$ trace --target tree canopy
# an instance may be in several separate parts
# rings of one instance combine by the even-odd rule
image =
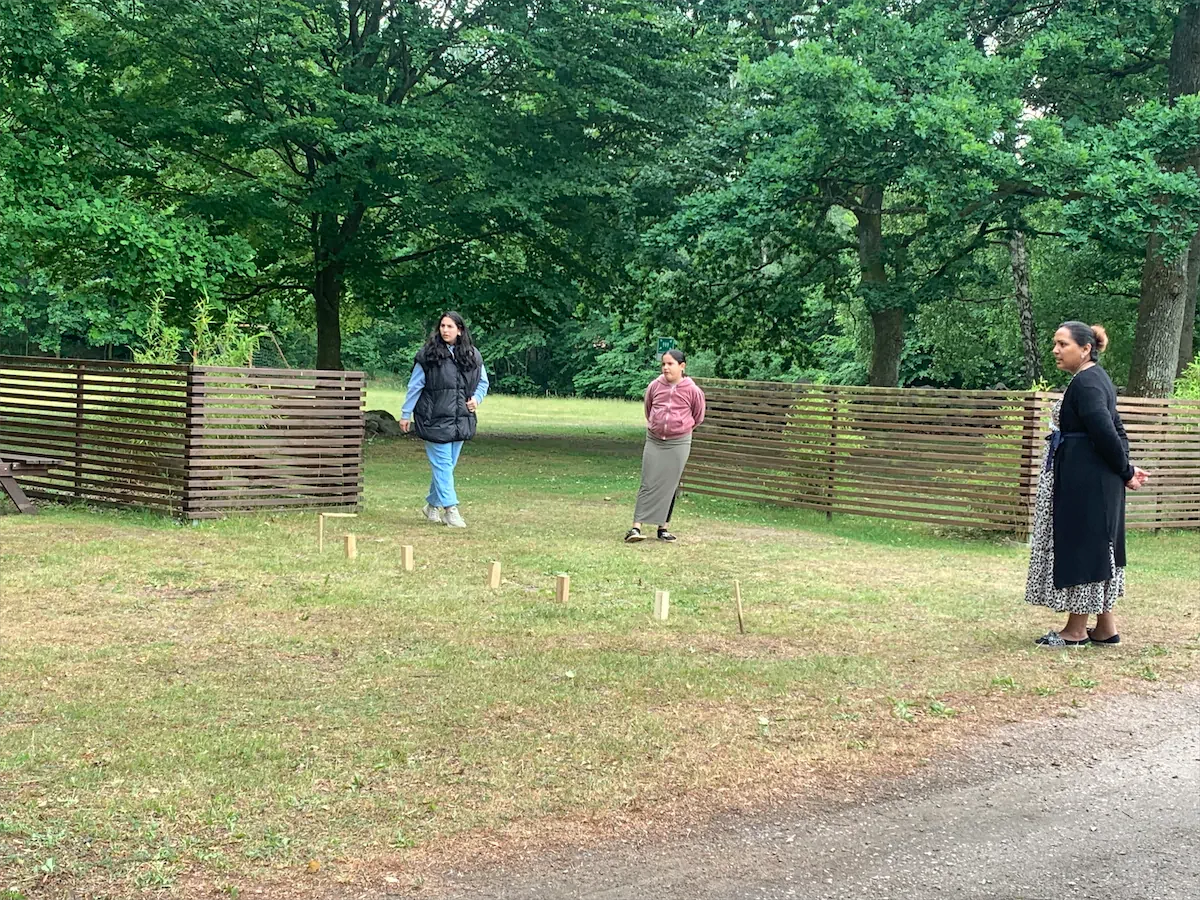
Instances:
[[[274,331],[295,363],[397,370],[436,312],[458,307],[490,338],[510,389],[624,393],[623,368],[644,366],[654,337],[668,333],[700,353],[701,367],[725,375],[981,387],[1032,382],[1044,370],[1048,332],[1062,318],[1104,319],[1115,339],[1108,367],[1140,393],[1164,393],[1191,357],[1199,259],[1200,5],[1143,0],[1117,4],[1064,0],[1030,6],[1009,0],[877,2],[671,4],[629,0],[599,6],[575,2],[327,0],[0,0],[0,345],[60,351],[66,346],[129,347],[149,317],[151,297],[167,296],[165,315],[182,328],[200,296]]]

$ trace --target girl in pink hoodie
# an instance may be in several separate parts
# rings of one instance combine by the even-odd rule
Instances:
[[[690,451],[693,429],[704,421],[705,396],[694,381],[685,375],[686,357],[682,351],[673,348],[662,355],[661,376],[651,382],[645,392],[644,405],[647,422],[647,436],[643,456],[642,477],[635,508],[633,526],[626,534],[624,540],[631,543],[645,540],[640,528],[644,522],[658,525],[657,538],[662,541],[673,542],[678,539],[667,528],[678,488]]]

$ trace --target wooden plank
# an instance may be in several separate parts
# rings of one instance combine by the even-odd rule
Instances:
[[[768,453],[764,451],[736,449],[724,450],[714,449],[713,445],[694,445],[689,460],[708,461],[737,468],[752,469],[764,469],[793,473],[816,473],[835,471],[846,477],[882,477],[911,480],[920,484],[932,477],[971,482],[1009,485],[1016,481],[1023,484],[1036,483],[1037,475],[1020,467],[998,473],[993,471],[976,471],[972,469],[950,469],[938,462],[925,464],[924,468],[917,467],[910,461],[881,461],[868,458],[856,458],[852,460],[838,460],[835,448],[831,448],[826,454],[801,457]]]
[[[1009,519],[1027,506],[1023,494],[1015,492],[1009,495],[996,497],[965,497],[961,494],[944,494],[916,495],[905,491],[900,486],[893,490],[857,491],[847,484],[838,484],[837,489],[837,501],[832,505],[835,511],[842,506],[882,509],[921,509],[932,507],[946,510],[948,515],[957,510],[967,516],[991,519]],[[742,487],[745,491],[772,496],[794,498],[809,496],[822,499],[826,494],[816,486],[807,489],[779,483],[767,484],[737,477],[716,469],[709,472],[699,471],[688,473],[684,484],[690,487],[696,485],[731,487]]]
[[[0,355],[0,368],[19,367],[23,365],[53,368],[57,370],[65,365],[84,365],[106,370],[125,368],[137,371],[162,371],[184,373],[190,366],[182,364],[139,363],[121,360],[77,359],[71,358]]]
[[[847,436],[847,443],[838,443],[838,456],[843,458],[866,454],[896,458],[909,458],[950,462],[961,461],[963,455],[950,452],[941,453],[931,450],[922,449],[919,453],[912,449],[877,448],[869,445],[859,446],[850,443]],[[705,423],[706,432],[701,436],[698,431],[693,443],[704,442],[723,437],[733,438],[749,445],[762,447],[777,451],[781,448],[781,442],[749,438],[739,433],[728,433],[716,427],[710,428]],[[975,465],[1002,465],[1006,466],[1018,464],[1024,459],[1019,448],[1012,451],[997,452],[975,457]],[[825,451],[828,445],[790,445],[793,449],[799,446],[816,451]],[[782,443],[784,449],[790,446]]]
[[[954,516],[942,517],[912,514],[902,514],[879,511],[871,511],[859,512],[852,508],[834,510],[844,515],[862,515],[869,518],[882,518],[918,522],[945,526],[962,525],[984,530],[1012,531],[1015,523],[1007,521],[1002,522],[964,521]],[[698,487],[689,485],[685,487],[690,492],[736,500],[744,500],[756,502],[767,502],[773,505],[808,509],[824,512],[828,505],[800,500],[791,500],[779,498],[752,498],[740,494],[704,487]]]
[[[167,505],[157,501],[140,502],[137,497],[114,500],[96,496],[76,497],[70,493],[31,489],[27,492],[32,498],[52,502],[82,502],[90,506],[105,508],[146,510],[159,514],[173,515],[179,513],[179,507],[172,505]]]
[[[149,497],[174,498],[182,493],[183,483],[179,481],[162,483],[151,482],[118,476],[101,478],[87,473],[80,479],[75,478],[72,470],[65,469],[60,473],[52,472],[43,476],[29,477],[28,483],[44,489],[54,489],[72,493],[82,494],[93,492],[114,498],[132,494]]]
[[[31,501],[13,475],[0,470],[0,490],[13,501],[20,513],[27,514],[36,514],[37,510],[35,505]]]
[[[193,439],[192,445],[196,448],[226,446],[233,444],[240,447],[250,449],[258,448],[267,449],[274,447],[322,447],[337,449],[356,446],[361,443],[361,438],[351,435],[340,437],[319,436],[307,437],[293,437],[294,432],[277,433],[263,436],[237,435],[230,438],[221,438],[210,433]]]
[[[841,490],[845,486],[856,486],[859,490],[875,487],[887,487],[917,493],[967,493],[973,495],[991,493],[1023,495],[1022,489],[1037,486],[1034,478],[1015,478],[984,480],[968,475],[957,477],[952,473],[872,474],[846,471],[839,467],[828,469],[813,468],[806,471],[792,470],[781,472],[776,468],[770,471],[737,465],[734,461],[693,454],[688,467],[703,465],[707,471],[728,471],[764,481],[774,480],[776,475],[790,483],[809,484],[816,490],[825,490],[832,481],[836,489]]]
[[[238,486],[251,486],[265,479],[271,484],[271,479],[294,479],[301,476],[310,483],[319,484],[336,481],[339,483],[355,481],[361,482],[362,470],[360,466],[344,466],[329,470],[325,469],[262,469],[244,470],[240,468],[204,470],[189,470],[186,475],[193,486],[202,486],[213,481]]]
[[[1002,427],[993,428],[963,424],[928,425],[914,422],[896,423],[881,419],[869,421],[846,420],[838,418],[838,432],[868,435],[902,432],[939,438],[968,438],[974,441],[984,437],[990,442],[1010,443],[1020,441],[1024,428],[1021,420],[1013,420]],[[723,426],[731,428],[739,427],[751,432],[760,433],[765,430],[784,438],[828,436],[830,419],[789,419],[785,427],[764,429],[762,421],[750,417],[722,415],[712,420]],[[703,429],[709,424],[708,420],[698,428]]]
[[[135,490],[106,490],[85,482],[77,488],[73,484],[63,485],[46,482],[34,482],[39,494],[48,495],[57,494],[59,498],[68,497],[87,502],[97,499],[114,501],[118,504],[132,504],[142,507],[151,507],[173,511],[179,507],[179,496],[163,492]]]
[[[40,392],[61,393],[65,390],[74,393],[80,389],[79,376],[83,377],[83,389],[117,393],[144,392],[163,397],[171,402],[178,402],[186,395],[185,382],[174,379],[148,379],[85,371],[63,370],[51,376],[29,376],[7,370],[0,366],[0,380],[9,387],[26,388]]]
[[[196,385],[193,397],[206,403],[218,403],[224,399],[236,404],[242,400],[265,397],[287,399],[330,398],[336,392],[324,389],[318,390],[312,387],[274,388],[268,391],[255,387],[234,387],[204,386]],[[361,385],[353,385],[336,391],[341,399],[333,398],[338,402],[352,402],[356,399],[365,398],[365,387]]]
[[[311,460],[316,461],[355,460],[361,456],[355,447],[347,446],[342,449],[315,447],[287,447],[269,451],[263,447],[261,454],[253,447],[232,446],[234,447],[196,447],[189,455],[187,463],[189,469],[198,463],[208,466],[214,465],[219,459],[223,465],[236,465],[235,459],[245,459],[247,464],[256,464],[261,461],[277,460],[281,462],[291,460]]]
[[[789,452],[785,449],[768,449],[758,445],[742,446],[706,441],[694,441],[691,457],[712,456],[726,462],[752,468],[764,468],[780,470],[815,470],[826,471],[833,467],[848,471],[868,471],[872,469],[887,472],[919,474],[921,464],[932,471],[944,472],[951,477],[978,477],[983,480],[1007,480],[1017,473],[1033,469],[1024,465],[1022,459],[1011,457],[995,461],[1004,463],[1001,472],[996,472],[994,465],[982,466],[980,462],[989,462],[986,456],[960,457],[961,462],[952,468],[940,460],[925,461],[919,456],[876,456],[868,447],[866,451],[839,445],[801,453]]]
[[[88,440],[84,443],[82,454],[84,458],[105,461],[114,466],[156,466],[168,469],[183,470],[183,454],[174,448],[162,448],[157,452],[152,448]],[[76,452],[74,443],[65,438],[56,438],[52,440],[43,440],[29,443],[41,452],[49,452],[66,461],[72,460]],[[6,439],[4,430],[0,427],[0,446],[15,445],[20,441]]]
[[[913,396],[952,397],[963,396],[982,399],[1000,399],[1019,403],[1024,391],[995,391],[918,387],[893,388],[888,387],[806,384],[701,377],[694,380],[707,391],[707,386],[770,393],[780,391],[789,391],[823,395],[835,394],[842,398],[857,396],[883,396],[894,395],[898,392]]]
[[[25,399],[37,399],[49,404],[60,403],[72,403],[78,390],[75,386],[57,383],[22,385],[6,378],[0,373],[0,407],[4,402],[3,398],[14,397]],[[88,383],[85,388],[85,394],[92,402],[101,404],[109,402],[135,399],[141,401],[152,401],[156,404],[175,407],[181,412],[186,408],[184,394],[162,394],[152,393],[144,389],[133,387],[119,391],[115,389],[104,389]]]
[[[183,485],[183,474],[181,470],[177,471],[158,469],[148,466],[134,466],[126,465],[119,467],[107,466],[84,459],[74,461],[66,460],[60,461],[64,470],[69,467],[73,472],[80,473],[94,481],[107,481],[123,480],[150,485],[156,484]]]
[[[252,488],[231,486],[227,488],[201,488],[191,485],[189,491],[190,500],[197,503],[210,499],[218,499],[223,497],[250,498],[303,496],[307,497],[329,495],[347,495],[355,492],[358,485],[354,482],[346,482],[341,484],[321,486],[301,483]]]
[[[216,375],[232,375],[248,377],[256,377],[260,375],[275,376],[285,376],[291,378],[328,378],[333,377],[364,381],[366,377],[365,372],[356,370],[304,369],[293,369],[258,367],[222,367],[205,365],[186,367],[192,369],[197,375],[206,377]]]
[[[213,398],[200,394],[191,404],[191,409],[203,411],[214,409],[237,408],[255,412],[263,407],[294,409],[344,409],[358,412],[361,406],[349,402],[350,398],[332,398],[325,396],[315,397],[285,398],[259,394],[241,399]],[[361,393],[357,399],[362,400]]]
[[[137,427],[143,427],[135,423],[147,422],[182,427],[184,419],[171,415],[160,415],[152,413],[121,411],[113,413],[87,407],[86,403],[82,404],[75,402],[69,408],[71,420],[78,418],[78,411],[82,410],[85,417],[94,420],[114,420],[122,424],[128,423]],[[35,403],[13,402],[5,401],[4,406],[6,414],[18,409],[22,413],[45,414],[50,418],[60,418],[55,413],[66,412],[68,407],[48,406]]]
[[[245,376],[241,377],[206,375],[198,372],[195,376],[195,384],[200,393],[208,393],[215,390],[234,389],[249,387],[258,389],[260,393],[268,393],[275,390],[289,390],[302,389],[331,392],[331,393],[363,388],[364,381],[354,379],[300,379],[296,378]]]
[[[99,416],[78,426],[73,409],[68,415],[57,415],[50,411],[22,412],[17,415],[5,414],[4,425],[29,425],[64,428],[85,433],[111,434],[117,432],[140,439],[147,436],[156,436],[182,438],[185,428],[178,426],[171,427],[133,422],[103,421]]]
[[[1011,446],[1023,436],[1024,423],[1018,420],[1002,428],[990,429],[966,427],[960,428],[919,426],[905,423],[872,423],[862,424],[838,418],[838,435],[863,439],[911,439],[916,441],[922,438],[933,441],[958,438],[961,443],[965,439],[978,444],[987,444],[999,447]],[[802,427],[766,428],[759,422],[732,418],[723,418],[715,415],[697,428],[696,434],[704,434],[713,428],[771,437],[784,442],[808,442],[821,443],[828,441],[829,420],[817,421]]]
[[[872,405],[839,407],[839,417],[852,421],[880,421],[895,420],[901,414],[915,422],[944,422],[970,425],[970,419],[982,423],[994,423],[990,427],[998,427],[1007,422],[1019,421],[1024,415],[1020,407],[940,407],[902,406],[892,407]],[[735,414],[772,421],[813,419],[820,420],[828,416],[827,407],[813,404],[784,404],[758,405],[721,397],[711,398],[706,397],[706,407],[722,413]]]
[[[348,491],[337,500],[338,495],[322,495],[318,497],[295,498],[289,497],[261,499],[251,499],[243,501],[229,500],[202,499],[191,503],[185,508],[185,513],[189,515],[194,511],[213,510],[231,510],[245,508],[299,507],[340,506],[355,506],[358,502],[358,491]]]

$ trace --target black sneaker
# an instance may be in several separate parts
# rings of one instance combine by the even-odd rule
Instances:
[[[645,536],[641,532],[639,528],[633,526],[625,535],[623,540],[627,543],[635,543],[645,540]]]
[[[676,536],[668,531],[666,528],[660,527],[657,532],[657,539],[666,542],[675,542],[678,540]]]

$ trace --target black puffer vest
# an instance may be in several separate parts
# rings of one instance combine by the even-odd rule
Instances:
[[[473,348],[473,357],[469,364],[461,368],[453,357],[438,359],[424,347],[416,356],[415,361],[425,372],[425,385],[413,411],[414,429],[419,437],[433,443],[448,443],[471,440],[476,433],[476,415],[467,410],[466,402],[472,397],[480,382],[482,361],[479,351]]]

